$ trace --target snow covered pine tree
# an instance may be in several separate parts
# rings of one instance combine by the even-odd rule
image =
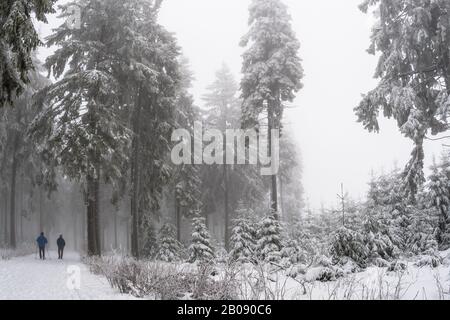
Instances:
[[[207,228],[205,224],[206,219],[198,215],[193,218],[193,222],[192,241],[189,250],[190,257],[188,262],[193,263],[197,262],[201,265],[207,265],[213,263],[215,257],[214,250],[211,243],[210,235]]]
[[[241,46],[248,47],[243,56],[243,65],[242,69],[243,77],[241,84],[243,102],[242,119],[244,128],[252,128],[257,126],[260,115],[267,111],[268,133],[273,129],[281,129],[284,107],[283,103],[287,101],[292,102],[297,92],[302,88],[303,69],[298,54],[300,44],[291,25],[287,7],[281,0],[253,0],[250,7],[249,31],[242,39]],[[278,220],[278,204],[277,175],[272,175],[271,180],[271,207],[274,215]],[[269,133],[269,150],[272,149],[271,135]]]
[[[403,0],[396,1],[367,0],[359,7],[366,14],[373,5],[378,12],[377,19],[371,38],[372,42],[368,52],[374,55],[379,52],[380,56],[375,76],[380,79],[378,86],[366,95],[355,111],[359,121],[371,132],[378,132],[380,128],[378,118],[381,109],[385,117],[395,119],[402,134],[413,141],[415,145],[411,159],[403,174],[406,192],[413,201],[420,187],[425,181],[423,170],[424,164],[424,141],[429,133],[435,136],[449,129],[447,122],[450,114],[450,31],[450,2],[446,0],[419,0],[415,1]]]
[[[25,87],[30,81],[29,74],[34,68],[34,63],[32,57],[33,52],[41,43],[41,42],[33,24],[32,17],[36,18],[38,21],[47,22],[46,15],[54,12],[53,6],[56,0],[9,0],[0,2],[0,110],[6,103],[14,104],[13,99],[18,96],[24,91]]]
[[[231,237],[230,242],[230,249],[231,247],[230,256],[231,260],[238,263],[244,263],[253,262],[256,258],[256,246],[257,236],[255,228],[253,226],[254,224],[253,213],[250,209],[246,209],[243,203],[240,203],[238,210],[236,210],[236,214],[237,218],[234,221],[234,226]]]

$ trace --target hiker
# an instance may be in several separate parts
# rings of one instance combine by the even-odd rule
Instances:
[[[48,242],[46,237],[44,236],[44,232],[41,232],[40,236],[36,239],[39,250],[39,255],[41,260],[45,260],[45,249]]]
[[[63,240],[63,235],[60,235],[60,236],[57,241],[58,253],[58,259],[61,260],[63,259],[63,255],[65,246],[66,244],[64,238]]]

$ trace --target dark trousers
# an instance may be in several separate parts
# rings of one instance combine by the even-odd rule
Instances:
[[[63,259],[64,247],[59,247],[58,250],[58,259]]]
[[[45,247],[39,247],[39,253],[40,259],[46,260],[45,259]]]

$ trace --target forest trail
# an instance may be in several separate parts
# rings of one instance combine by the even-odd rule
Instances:
[[[67,253],[65,259],[62,261],[55,259],[58,253],[50,251],[50,259],[42,261],[34,255],[16,258],[6,261],[0,261],[0,300],[108,300],[117,300],[132,299],[127,295],[122,295],[112,289],[105,278],[91,274],[88,267],[82,263],[79,254],[71,252]],[[80,284],[79,288],[72,289],[69,284],[76,274],[79,274]]]

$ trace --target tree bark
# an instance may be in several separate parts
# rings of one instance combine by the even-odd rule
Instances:
[[[223,175],[224,185],[224,200],[225,222],[225,231],[224,235],[225,239],[225,248],[228,252],[230,249],[230,226],[229,205],[229,191],[228,168],[225,162]]]
[[[137,94],[137,100],[135,106],[135,112],[133,122],[133,128],[134,134],[132,144],[132,155],[131,178],[131,183],[132,187],[131,194],[131,216],[132,220],[131,233],[131,251],[133,258],[140,259],[139,244],[139,209],[140,177],[139,158],[140,138],[141,130],[140,126],[141,108],[140,98],[141,92],[141,87],[140,85]]]
[[[43,186],[40,186],[39,189],[39,227],[38,234],[42,232],[46,232],[44,230],[44,222],[43,203],[43,192],[42,190]]]
[[[277,179],[277,175],[272,175],[271,178],[271,209],[275,218],[275,219],[279,220],[278,206],[278,202]],[[272,143],[273,145],[272,136],[272,129],[276,129],[274,124],[275,124],[274,114],[273,110],[273,106],[269,105],[268,110],[268,137],[269,151],[271,156],[273,156],[272,153]]]
[[[175,194],[175,205],[176,219],[177,237],[178,242],[182,243],[181,242],[181,210],[179,202]]]
[[[95,225],[95,201],[93,193],[94,186],[93,185],[93,178],[89,175],[87,178],[87,248],[88,256],[95,256],[97,252],[96,246]]]
[[[4,202],[3,213],[2,218],[3,216],[3,222],[2,226],[3,230],[0,230],[1,231],[3,232],[3,239],[2,239],[5,245],[6,244],[8,243],[8,193],[8,189],[5,185],[4,190],[3,198]]]
[[[282,219],[284,219],[286,221],[291,221],[289,220],[293,217],[287,215],[287,212],[285,211],[284,192],[284,185],[282,177],[280,176],[278,180],[279,184],[280,194],[280,212]]]
[[[118,211],[114,212],[114,243],[114,249],[118,250],[118,230],[117,221],[117,217]]]
[[[96,240],[95,238],[96,248],[96,254],[97,256],[101,256],[102,249],[102,245],[100,229],[100,175],[100,170],[97,166],[97,174],[95,179],[94,180],[94,189],[95,209],[94,213],[95,223],[95,234]]]
[[[19,144],[19,133],[15,131],[14,135],[12,157],[11,175],[10,188],[10,233],[9,246],[14,249],[15,249],[17,245],[16,232],[16,195],[17,173],[18,165],[17,152]]]
[[[87,178],[87,235],[88,241],[87,245],[88,255],[91,256],[100,256],[101,254],[100,238],[99,231],[99,221],[98,217],[99,209],[99,203],[98,199],[99,191],[99,179],[91,174]]]

